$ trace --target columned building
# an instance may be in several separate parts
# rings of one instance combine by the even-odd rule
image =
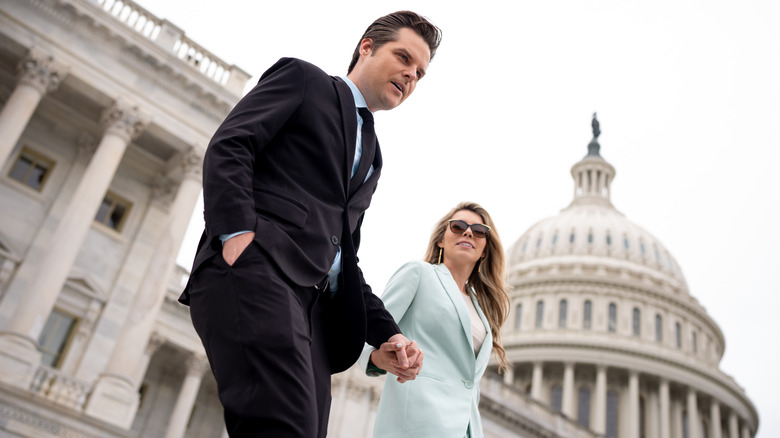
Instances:
[[[508,251],[508,271],[512,305],[510,318],[502,334],[512,368],[503,381],[602,436],[633,438],[751,438],[759,427],[756,409],[736,381],[718,368],[726,345],[722,331],[700,303],[691,295],[678,263],[657,238],[629,220],[613,206],[610,194],[616,170],[600,154],[598,123],[594,117],[594,137],[588,147],[588,154],[571,168],[575,188],[572,202],[556,216],[542,220],[530,228]]]
[[[175,266],[176,255],[201,190],[201,160],[211,135],[241,95],[250,75],[207,51],[170,22],[157,18],[129,0],[7,0],[0,4],[0,312],[0,437],[112,437],[117,436],[220,437],[224,430],[219,403],[202,347],[190,324],[188,310],[174,301],[185,273]]]

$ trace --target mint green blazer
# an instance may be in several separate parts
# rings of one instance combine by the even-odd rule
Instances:
[[[487,336],[475,358],[469,311],[449,270],[442,264],[434,265],[421,261],[413,261],[402,266],[391,278],[381,298],[406,337],[417,342],[424,353],[423,369],[415,380],[400,385],[392,375],[388,375],[379,404],[374,430],[374,438],[428,437],[435,438],[462,438],[470,431],[471,438],[483,438],[482,424],[478,409],[479,397],[479,383],[486,369],[492,348],[492,333],[483,312],[471,290],[471,299],[487,332]],[[358,363],[370,375],[376,375],[367,368],[369,357],[374,348],[366,344]]]

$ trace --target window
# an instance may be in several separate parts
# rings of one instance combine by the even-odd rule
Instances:
[[[640,242],[640,251],[643,257],[646,253],[644,243],[642,242]]]
[[[583,329],[591,329],[592,313],[592,303],[590,300],[586,300],[584,304],[583,319]]]
[[[551,409],[555,412],[560,412],[562,408],[562,387],[559,383],[552,386],[551,397]]]
[[[13,165],[8,175],[9,177],[26,185],[37,191],[41,191],[49,174],[54,166],[54,161],[25,147],[23,148],[16,161]]]
[[[559,328],[565,328],[566,326],[567,312],[567,300],[564,299],[560,301],[559,306],[559,322],[558,324]]]
[[[676,345],[677,349],[682,347],[681,332],[681,326],[679,322],[675,324],[675,331]]]
[[[99,208],[95,218],[95,221],[115,230],[121,232],[123,226],[132,204],[128,201],[109,191],[105,195],[104,199]]]
[[[52,367],[56,367],[60,365],[61,356],[70,338],[76,324],[76,318],[73,317],[54,309],[47,320],[43,330],[38,341],[40,349],[42,353],[42,364]]]
[[[522,308],[522,304],[517,304],[516,306],[514,326],[515,330],[520,330],[521,326]]]
[[[624,245],[625,249],[627,249],[628,250],[630,246],[629,243],[629,241],[627,237],[624,237]]]
[[[612,242],[611,235],[607,234],[606,237],[606,244],[609,246],[611,246]]]
[[[536,246],[538,249],[541,245],[542,241],[542,237],[540,236],[537,241]]]
[[[693,355],[697,353],[697,337],[696,332],[692,332],[691,335],[691,343]]]
[[[606,421],[606,437],[615,438],[618,436],[618,393],[614,390],[610,390],[607,392]]]
[[[641,324],[641,316],[640,311],[637,307],[633,309],[632,318],[632,323],[633,335],[636,336],[640,336]]]
[[[572,244],[573,244],[575,240],[575,233],[573,230],[570,235],[569,241],[571,245]]]
[[[552,241],[552,245],[555,246],[557,242],[558,238],[558,236],[557,232],[556,232],[553,237]]]
[[[536,319],[535,324],[537,328],[541,328],[543,324],[544,303],[541,300],[537,302],[536,313]]]
[[[578,423],[586,427],[590,427],[590,389],[587,387],[580,387],[578,393],[578,406],[577,419]]]
[[[593,232],[591,231],[589,231],[588,238],[588,244],[592,244],[593,242]]]
[[[656,314],[655,319],[655,333],[656,341],[658,342],[662,342],[663,338],[662,333],[663,332],[662,325],[662,318],[660,314]]]
[[[617,323],[616,325],[617,314],[616,303],[609,303],[608,314],[608,332],[616,332]]]

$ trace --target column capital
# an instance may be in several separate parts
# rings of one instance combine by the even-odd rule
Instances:
[[[20,76],[20,83],[31,86],[43,94],[56,90],[62,80],[67,75],[68,69],[66,66],[54,60],[53,56],[38,48],[33,46],[28,52],[26,56],[19,64]]]
[[[143,112],[137,107],[122,99],[116,101],[112,107],[105,110],[102,115],[101,121],[106,128],[106,133],[111,133],[119,136],[129,142],[138,136],[146,127],[150,120],[149,115]]]
[[[153,201],[165,206],[168,207],[172,204],[175,196],[177,184],[172,180],[163,175],[159,174],[155,178],[152,189],[152,193]]]
[[[186,369],[188,375],[198,376],[202,376],[209,368],[209,363],[206,357],[200,354],[195,353],[191,353],[185,361]]]
[[[145,352],[149,357],[161,346],[166,342],[166,338],[157,332],[153,332],[150,336],[146,347]]]
[[[198,181],[202,181],[202,170],[204,153],[200,149],[193,145],[191,145],[181,153],[180,157],[179,164],[183,172],[183,177],[185,178],[194,179]]]

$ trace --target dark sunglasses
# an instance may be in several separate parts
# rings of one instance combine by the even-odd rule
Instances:
[[[490,230],[489,226],[482,224],[469,224],[462,220],[452,219],[448,221],[449,223],[449,227],[452,232],[456,234],[462,234],[467,231],[467,229],[471,228],[473,236],[477,238],[486,238]]]

